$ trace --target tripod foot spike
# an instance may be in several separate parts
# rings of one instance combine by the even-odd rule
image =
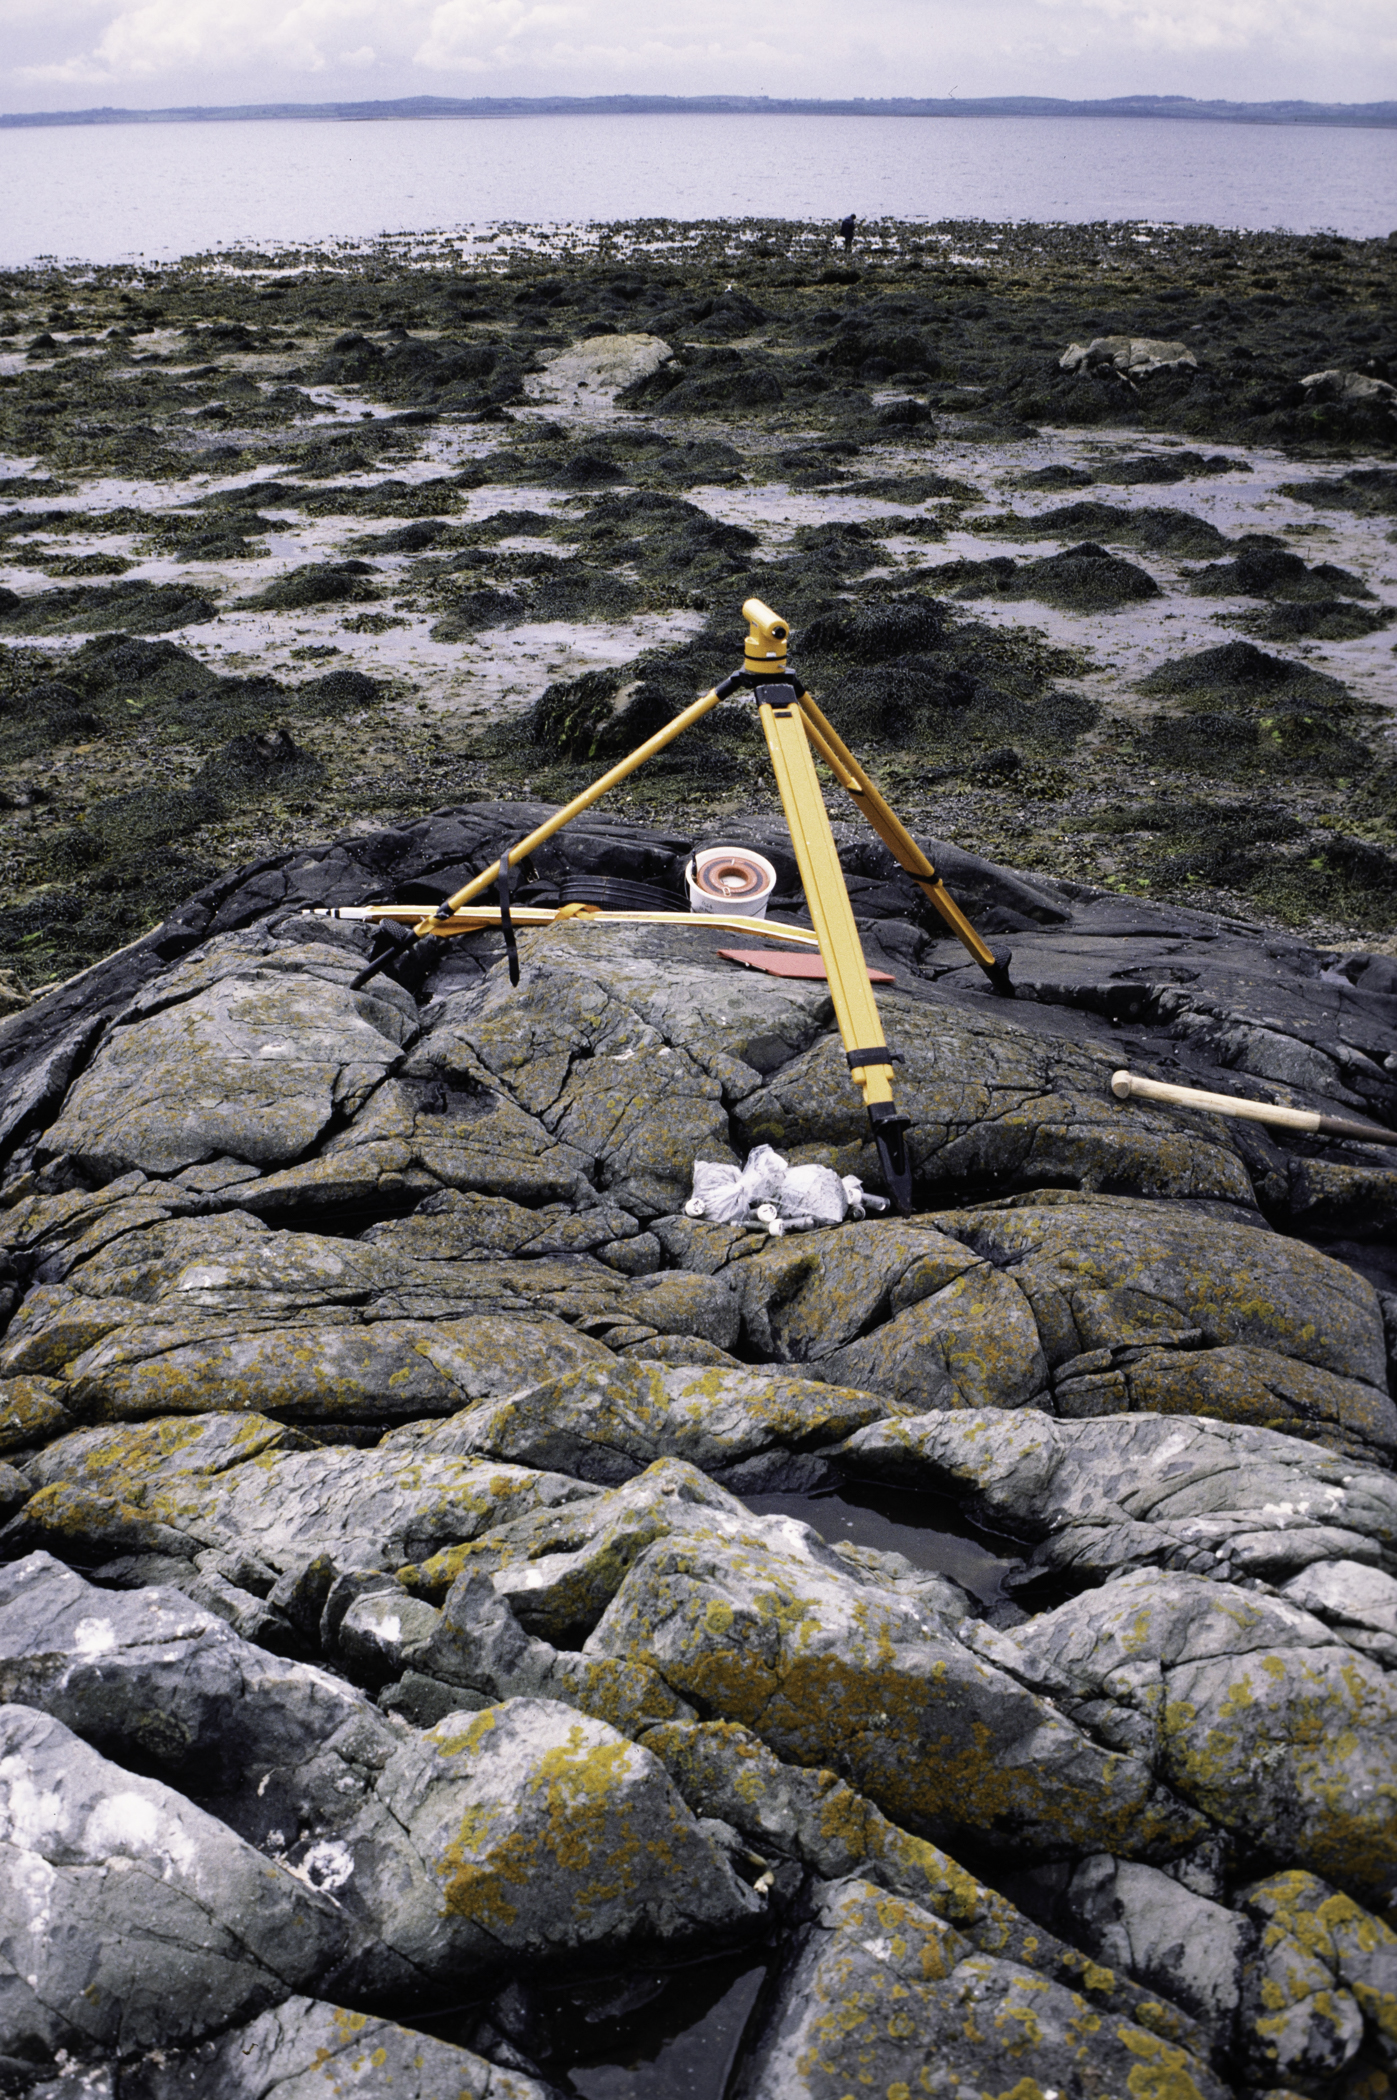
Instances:
[[[427,943],[423,940],[411,942],[405,945],[391,945],[378,957],[363,968],[351,981],[350,988],[356,990],[361,989],[375,977],[390,970],[393,965],[406,961]]]
[[[1016,995],[1015,989],[1009,974],[1010,964],[1012,960],[1012,951],[1005,949],[996,955],[994,967],[985,972],[991,990],[996,996],[1013,999]]]
[[[871,1104],[868,1112],[887,1190],[897,1212],[905,1217],[912,1212],[912,1175],[905,1134],[911,1119],[898,1111],[892,1102]]]

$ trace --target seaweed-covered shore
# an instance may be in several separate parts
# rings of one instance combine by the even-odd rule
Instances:
[[[166,268],[36,268],[0,276],[0,963],[29,991],[136,937],[220,867],[348,829],[385,829],[471,797],[561,798],[739,659],[741,600],[756,591],[793,620],[799,667],[914,825],[1027,869],[1298,927],[1319,943],[1385,946],[1397,900],[1397,765],[1391,709],[1397,496],[1397,244],[1136,226],[873,225],[850,256],[819,226],[650,222],[567,234],[519,227],[472,240],[425,236],[321,253],[217,255]],[[616,812],[699,831],[775,808],[755,724],[734,705],[627,789]]]

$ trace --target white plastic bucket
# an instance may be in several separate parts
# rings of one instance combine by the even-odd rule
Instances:
[[[691,911],[763,918],[777,882],[776,870],[765,857],[746,845],[706,847],[693,856],[685,871]]]

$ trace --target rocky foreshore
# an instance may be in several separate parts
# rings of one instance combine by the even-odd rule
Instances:
[[[1140,226],[931,228],[881,221],[847,258],[824,229],[777,223],[550,230],[0,277],[0,2092],[65,2100],[1394,2100],[1397,2087],[1397,1158],[1111,1092],[1115,1068],[1397,1129],[1397,760],[1391,701],[1397,244]],[[520,936],[517,988],[493,932],[433,947],[317,912],[396,899],[430,908],[740,660],[742,599],[755,592],[793,622],[793,659],[1013,971],[999,997],[872,837],[836,818],[837,844],[911,1121],[914,1210],[774,1237],[686,1213],[696,1160],[734,1167],[758,1146],[879,1185],[825,984],[743,968],[715,927],[566,922]],[[745,840],[776,868],[775,921],[806,914],[750,708],[733,704],[529,861],[516,902],[682,904],[692,849]]]
[[[264,861],[206,888],[152,935],[0,1024],[5,1111],[3,1413],[3,2067],[8,2091],[135,2100],[394,2093],[517,2100],[622,2091],[834,2100],[847,2093],[1383,2096],[1397,2074],[1397,1385],[1391,1156],[1110,1095],[1115,1065],[1390,1122],[1397,1119],[1395,966],[1017,872],[928,840],[984,927],[1013,939],[1017,997],[996,999],[881,851],[841,831],[843,857],[911,1118],[916,1211],[774,1239],[685,1215],[693,1160],[738,1161],[758,1142],[877,1181],[823,984],[757,974],[723,958],[721,930],[565,923],[523,937],[517,990],[495,933],[451,940],[354,990],[376,934],[316,908],[449,892],[537,819],[538,806],[480,804]],[[531,894],[637,868],[672,889],[693,842],[592,817],[534,857]],[[778,917],[803,904],[779,828],[747,826],[782,871]]]

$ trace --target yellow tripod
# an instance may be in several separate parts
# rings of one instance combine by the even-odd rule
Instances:
[[[508,871],[723,701],[742,690],[754,693],[813,923],[851,1076],[861,1089],[890,1195],[903,1214],[911,1208],[911,1177],[905,1141],[909,1119],[896,1108],[890,1074],[900,1057],[886,1042],[814,764],[817,752],[890,850],[1001,994],[1012,997],[1007,953],[997,956],[976,933],[938,874],[786,663],[789,625],[755,597],[741,609],[749,627],[742,668],[700,698],[428,915],[416,920],[412,931],[420,938],[442,937],[491,924],[501,924],[513,949]],[[402,920],[407,908],[363,907],[353,915]],[[499,909],[470,908],[474,899],[498,884]],[[720,922],[708,915],[673,914],[677,922],[710,929]],[[396,959],[391,952],[370,965],[354,980],[358,986]],[[564,914],[529,912],[531,922],[582,913],[586,908],[564,907]],[[669,914],[644,914],[645,919],[669,919]]]

